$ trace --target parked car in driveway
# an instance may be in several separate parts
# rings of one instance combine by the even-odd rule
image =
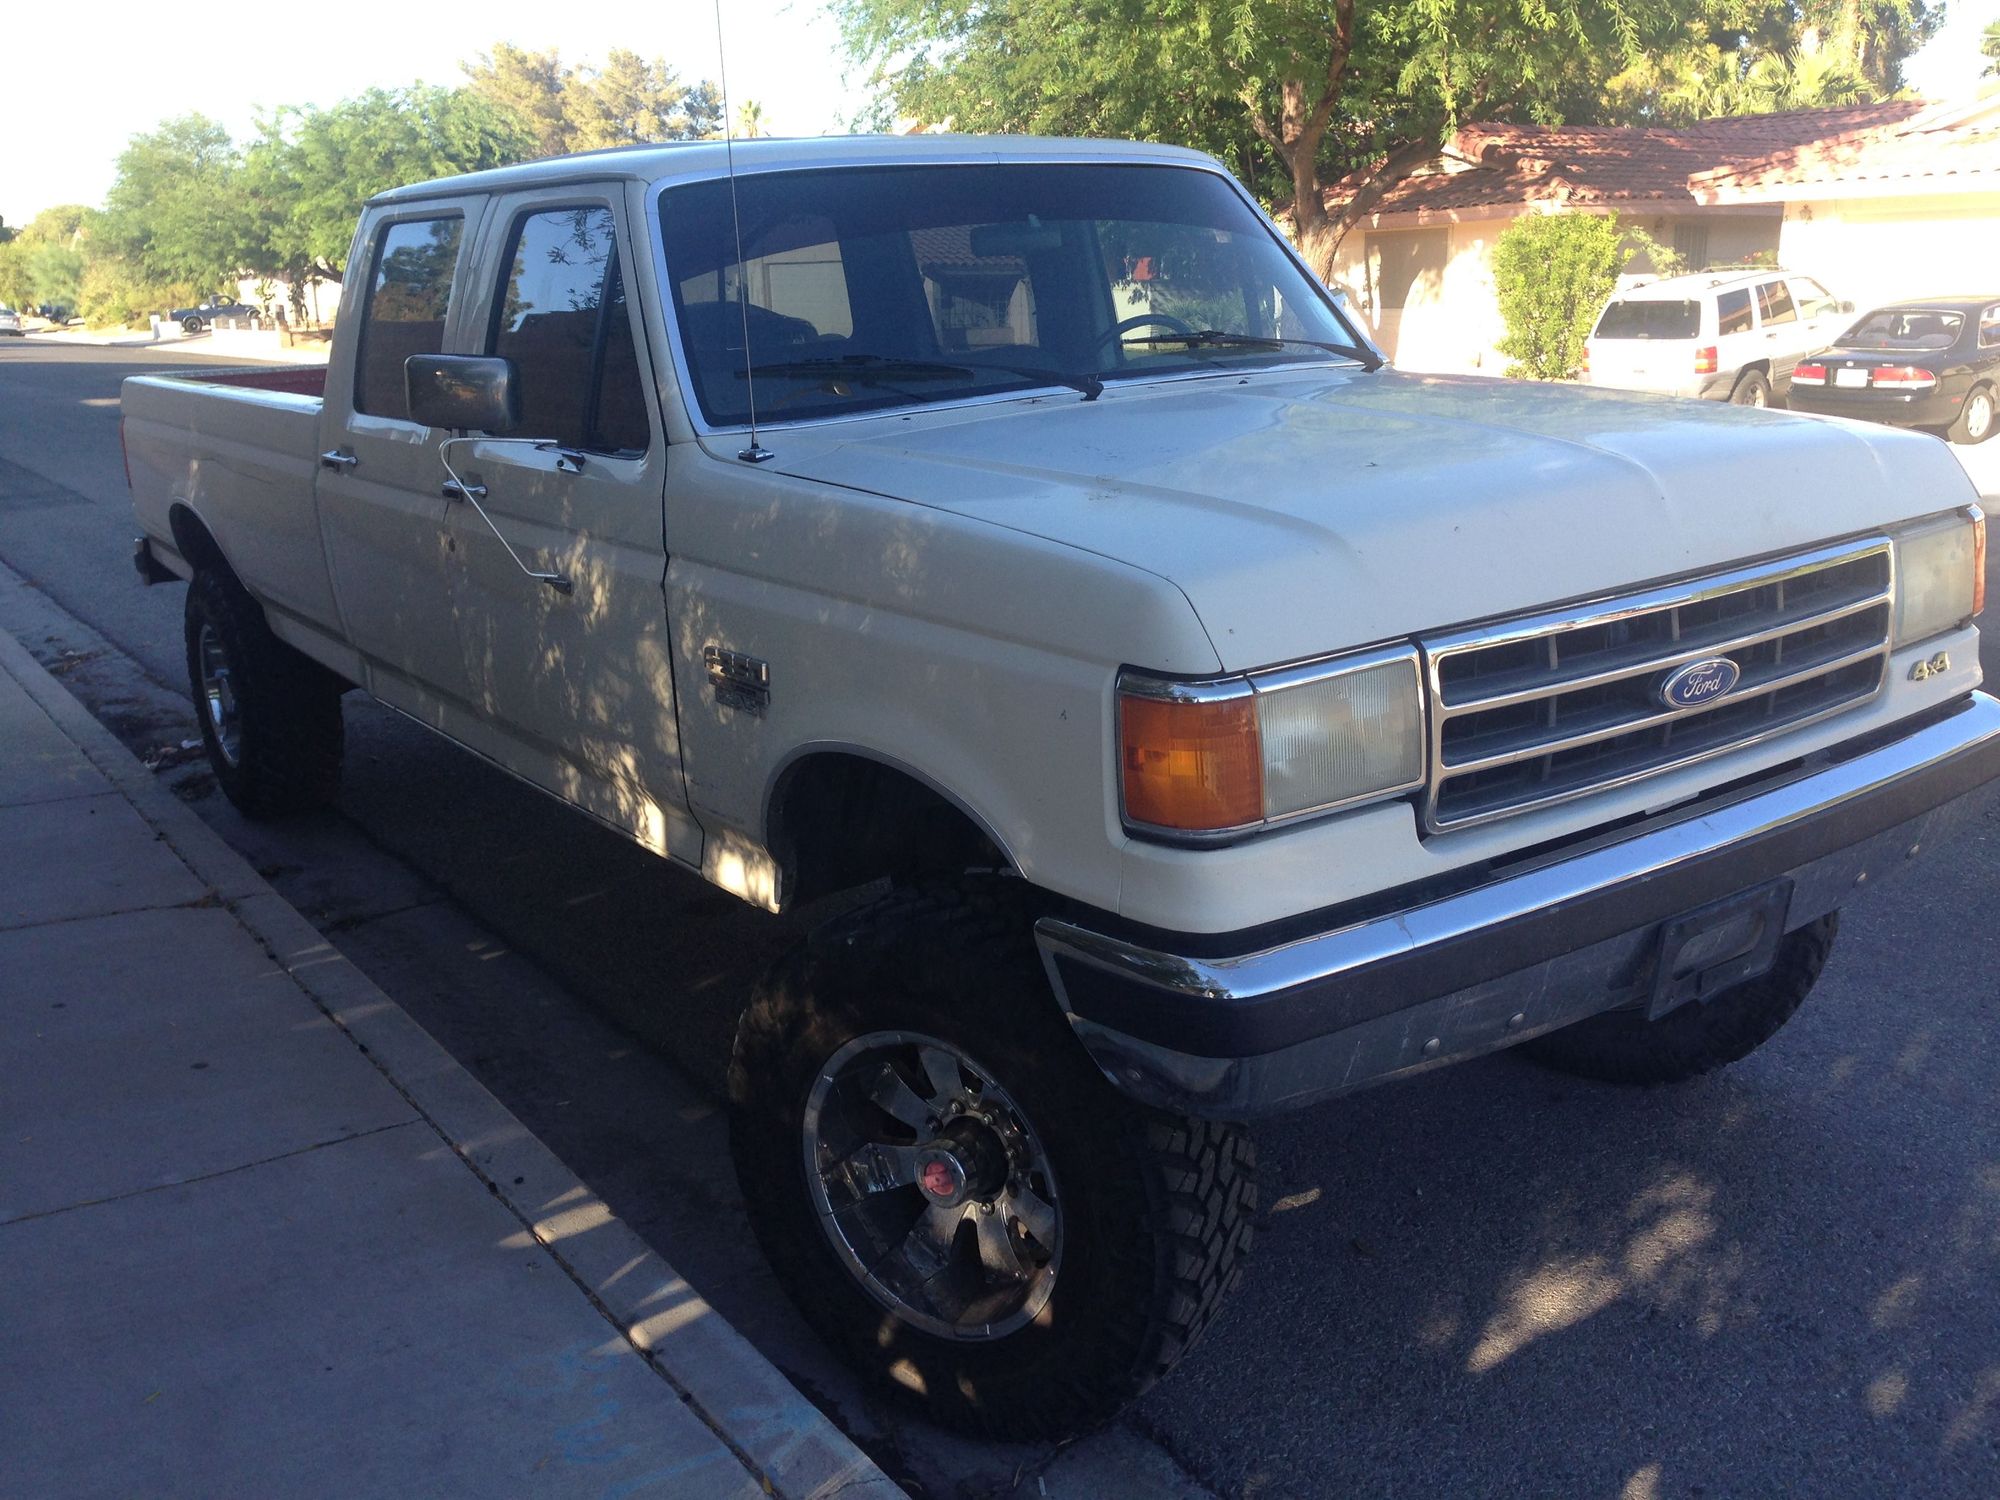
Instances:
[[[1854,305],[1839,301],[1811,277],[1771,269],[1707,271],[1635,286],[1616,294],[1605,307],[1587,343],[1582,379],[1593,385],[1730,401],[1737,405],[1764,406],[1785,396],[1796,360],[1823,345]]]
[[[16,310],[0,303],[0,334],[23,336],[23,328],[20,315]]]
[[[1956,443],[1975,444],[1990,438],[2000,424],[2000,294],[1981,297],[1944,297],[1901,303],[1869,312],[1827,350],[1801,362],[1794,371],[1793,403],[1798,409],[1940,431]]]
[[[259,315],[261,309],[238,302],[227,302],[211,297],[198,306],[173,310],[168,316],[170,321],[176,322],[189,334],[199,333],[219,318],[245,318]]]

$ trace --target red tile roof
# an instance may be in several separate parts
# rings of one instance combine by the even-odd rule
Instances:
[[[1926,109],[1920,100],[1720,118],[1683,128],[1547,126],[1500,124],[1466,126],[1446,146],[1438,169],[1406,179],[1392,187],[1376,211],[1383,214],[1430,213],[1539,202],[1576,205],[1669,204],[1692,207],[1699,201],[1690,180],[1718,170],[1750,173],[1814,145],[1896,127]],[[1351,196],[1356,180],[1349,177],[1328,190],[1328,207],[1337,210]]]
[[[1690,175],[1689,187],[1700,203],[1771,202],[1802,197],[1885,192],[2000,192],[2000,91],[1970,106],[1931,106],[1895,124],[1841,133],[1773,153],[1759,162],[1722,164]]]

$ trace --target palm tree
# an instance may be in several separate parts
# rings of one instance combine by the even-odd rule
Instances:
[[[1878,96],[1877,92],[1846,54],[1815,39],[1791,52],[1765,55],[1756,61],[1741,80],[1738,113],[1758,113],[1866,103]]]
[[[738,108],[738,115],[736,133],[741,138],[756,138],[763,134],[764,111],[762,104],[754,100],[745,100]]]

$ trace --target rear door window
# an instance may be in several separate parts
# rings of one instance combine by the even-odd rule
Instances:
[[[1757,284],[1756,293],[1760,320],[1764,326],[1768,326],[1796,321],[1797,311],[1790,292],[1783,281],[1774,281]]]
[[[1982,313],[1978,340],[1980,348],[2000,348],[2000,302],[1987,307]]]
[[[1753,325],[1751,305],[1751,295],[1748,289],[1737,289],[1720,293],[1717,299],[1718,335],[1724,336],[1749,332]]]
[[[1700,325],[1700,303],[1693,301],[1667,300],[1621,300],[1611,301],[1600,318],[1594,335],[1601,339],[1690,339],[1698,336]]]
[[[553,439],[565,446],[602,453],[643,452],[651,440],[642,378],[627,304],[612,209],[601,204],[533,210],[516,219],[505,264],[509,269],[492,314],[486,352],[513,360],[521,387],[521,435]]]
[[[356,360],[353,405],[358,412],[409,421],[404,362],[413,355],[442,353],[445,326],[464,221],[457,215],[390,223],[378,235],[369,286],[362,312],[362,328]]]

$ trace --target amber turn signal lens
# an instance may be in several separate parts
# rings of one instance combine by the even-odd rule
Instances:
[[[1190,832],[1213,831],[1255,824],[1263,818],[1262,760],[1254,699],[1248,695],[1212,702],[1181,702],[1130,695],[1120,696],[1121,759],[1126,816],[1134,823]]]
[[[1986,597],[1987,524],[1984,512],[1980,511],[1974,516],[1973,547],[1973,593],[1971,614],[1978,617],[1985,607]]]

